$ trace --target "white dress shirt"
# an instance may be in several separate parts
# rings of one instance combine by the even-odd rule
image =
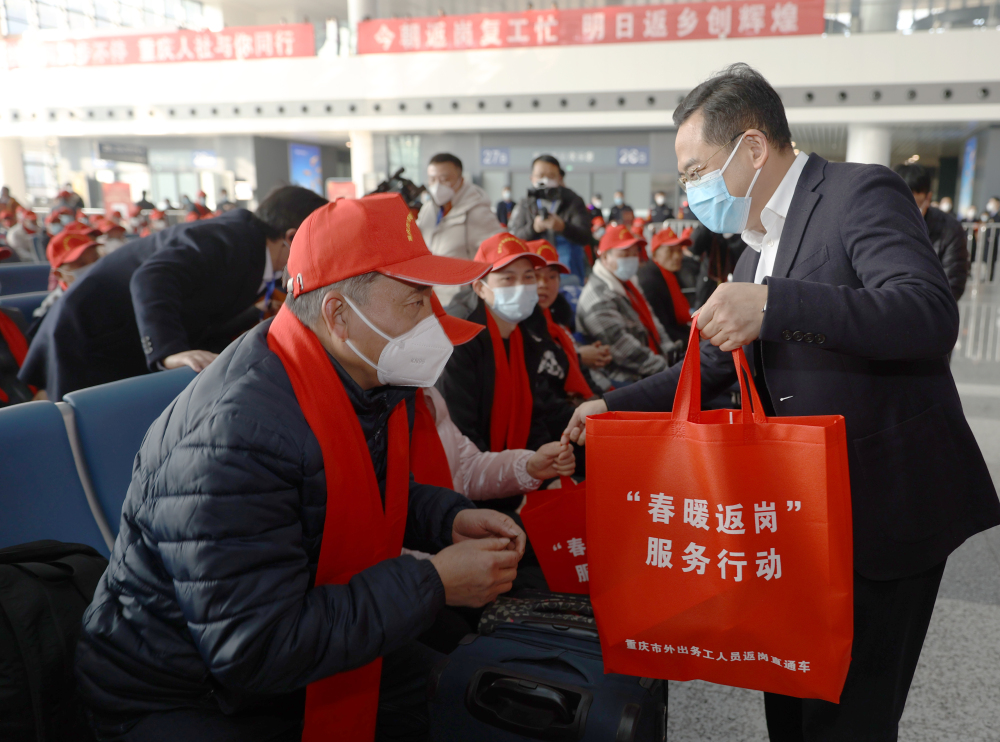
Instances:
[[[761,213],[760,219],[765,231],[763,233],[748,229],[744,230],[741,236],[748,246],[760,253],[755,279],[755,284],[761,284],[763,279],[771,275],[779,246],[781,234],[795,190],[796,185],[808,159],[806,154],[800,152]]]
[[[273,267],[272,259],[270,255],[270,251],[266,249],[265,252],[266,256],[265,263],[265,267],[262,281],[257,294],[264,292],[268,283],[275,279],[275,274]]]

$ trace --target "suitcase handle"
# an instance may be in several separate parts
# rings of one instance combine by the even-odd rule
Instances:
[[[534,711],[538,710],[547,711],[555,715],[557,721],[562,724],[569,724],[575,715],[571,712],[569,701],[563,693],[551,687],[528,681],[507,677],[494,680],[481,692],[480,699],[484,706],[493,710],[510,722],[518,723],[516,717],[512,719],[509,711],[516,710]],[[549,725],[536,726],[529,723],[519,722],[523,726],[534,729],[543,729]]]

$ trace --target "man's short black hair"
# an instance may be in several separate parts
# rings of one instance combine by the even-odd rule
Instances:
[[[923,167],[917,164],[902,164],[895,167],[894,170],[903,180],[911,191],[916,194],[925,194],[930,192],[931,188],[931,179],[927,170]]]
[[[690,91],[674,111],[673,122],[678,127],[700,110],[704,117],[702,136],[708,143],[721,147],[734,142],[742,132],[752,129],[762,131],[773,146],[782,151],[791,145],[791,134],[782,102],[776,91],[761,74],[745,63],[735,63]]]
[[[286,185],[273,188],[256,209],[255,215],[266,225],[266,236],[270,239],[279,239],[290,229],[297,229],[312,212],[328,203],[326,199],[311,190],[299,186]]]
[[[556,157],[548,154],[544,154],[535,158],[532,162],[532,171],[536,162],[544,162],[556,166],[559,172],[561,177],[565,175],[565,173]]]
[[[453,165],[461,172],[463,171],[463,165],[461,160],[455,155],[448,153],[438,153],[431,158],[428,165],[435,164],[440,164],[449,163]]]

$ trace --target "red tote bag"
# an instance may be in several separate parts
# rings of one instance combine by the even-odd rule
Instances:
[[[606,671],[680,681],[695,679],[793,696],[838,702],[851,658],[853,630],[852,521],[845,426],[843,416],[765,417],[742,350],[733,353],[743,395],[743,410],[700,411],[700,346],[694,328],[671,413],[612,412],[587,418],[587,528],[591,598],[599,628]]]
[[[555,592],[585,594],[589,593],[589,566],[587,553],[585,483],[575,484],[568,477],[562,477],[562,489],[541,490],[529,494],[520,515],[550,590]]]

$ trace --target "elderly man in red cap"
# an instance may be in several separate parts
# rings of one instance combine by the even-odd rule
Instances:
[[[636,279],[644,297],[669,338],[683,347],[689,335],[691,319],[689,298],[683,292],[679,278],[684,256],[684,248],[692,245],[690,235],[693,229],[689,227],[679,237],[669,228],[657,232],[650,240],[649,249],[651,259],[639,268]]]
[[[430,285],[466,284],[484,274],[485,265],[430,255],[402,198],[387,194],[323,205],[296,232],[288,261],[289,298],[276,317],[238,338],[174,401],[149,430],[137,458],[110,564],[85,615],[76,658],[77,682],[99,740],[325,740],[426,739],[426,677],[441,656],[415,641],[444,605],[481,606],[511,587],[524,546],[524,533],[508,518],[439,487],[414,483],[408,462],[416,387],[432,384],[452,353],[448,319],[443,325],[430,308]],[[435,554],[429,561],[399,554],[403,546]]]
[[[679,349],[667,335],[639,290],[632,282],[639,268],[639,252],[647,243],[624,226],[610,226],[599,243],[598,252],[599,256],[590,279],[581,294],[578,302],[576,320],[577,331],[591,342],[599,341],[611,349],[612,361],[602,369],[592,369],[592,378],[605,391],[627,385],[665,369]]]

